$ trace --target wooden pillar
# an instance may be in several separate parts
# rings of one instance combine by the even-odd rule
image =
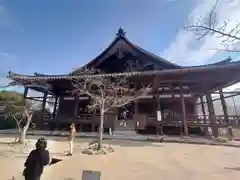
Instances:
[[[94,132],[95,132],[95,126],[94,122],[91,126],[91,131]],[[100,124],[98,127],[98,130],[99,132],[99,128]]]
[[[138,129],[139,123],[139,115],[138,117],[139,113],[139,109],[138,104],[139,101],[137,100],[133,102],[134,104],[133,103],[134,107],[134,110],[133,121],[135,125],[135,129]]]
[[[216,122],[216,118],[215,114],[214,107],[211,95],[210,93],[206,93],[207,107],[208,105],[209,118],[211,123],[212,133],[214,137],[218,137],[218,128]]]
[[[205,105],[203,98],[203,96],[200,96],[200,100],[203,117],[204,123],[205,125],[207,121],[206,117],[206,113],[204,103]],[[207,137],[209,133],[208,132],[208,127],[204,127],[204,133]]]
[[[138,114],[139,113],[138,104],[138,100],[137,100],[135,101],[134,102],[134,114]]]
[[[75,104],[74,115],[73,115],[76,122],[77,122],[78,117],[79,113],[78,115],[79,109],[79,104],[80,100],[78,96],[75,96]],[[82,132],[82,124],[80,123],[75,124],[79,127],[79,131]]]
[[[54,108],[53,111],[52,118],[53,118],[55,122],[53,123],[51,123],[51,128],[50,126],[51,131],[55,130],[57,126],[56,118],[57,114],[57,109],[58,101],[59,97],[57,96],[55,96]],[[59,109],[59,106],[58,107]]]
[[[58,96],[56,96],[55,99],[53,113],[53,118],[57,117],[56,116],[57,107],[58,101]]]
[[[159,88],[157,88],[156,98],[157,112],[156,111],[157,115],[157,135],[163,135],[163,122],[161,112],[160,99]]]
[[[78,114],[78,110],[80,99],[79,101],[79,97],[75,97],[75,103],[76,101],[74,113],[74,117],[77,118]]]
[[[26,87],[24,89],[24,98],[26,98],[28,93],[28,89],[30,88]]]
[[[206,121],[206,113],[205,109],[204,104],[203,96],[200,96],[200,100],[202,112],[204,121]]]
[[[228,140],[232,140],[233,136],[231,122],[229,119],[227,108],[223,93],[222,89],[219,90],[219,91],[221,103],[222,103],[222,107],[224,115],[224,119],[226,123],[227,121],[228,127]]]
[[[187,136],[188,136],[189,132],[188,134],[188,124],[186,114],[186,109],[184,97],[182,86],[180,84],[180,94],[181,104],[182,112],[182,116],[184,131],[184,135]]]
[[[48,94],[46,90],[44,93],[42,104],[42,109],[41,120],[43,120],[44,116],[45,109],[47,97]]]

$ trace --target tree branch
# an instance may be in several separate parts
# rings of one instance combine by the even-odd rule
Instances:
[[[76,95],[76,92],[81,92],[81,95],[85,95],[89,96],[91,100],[91,104],[89,104],[88,109],[92,111],[93,110],[100,107],[104,106],[104,112],[105,112],[112,108],[119,107],[123,106],[139,98],[144,95],[148,94],[150,85],[141,85],[139,88],[135,87],[131,88],[130,85],[130,81],[127,76],[121,77],[107,77],[101,76],[103,77],[89,76],[85,76],[80,80],[74,80],[73,85],[75,89],[71,92]],[[89,70],[85,73],[89,74]],[[129,98],[124,98],[126,96]]]
[[[218,29],[214,29],[210,27],[202,25],[201,25],[191,24],[193,25],[188,25],[183,28],[186,30],[190,30],[205,31],[198,39],[201,39],[210,33],[210,32],[218,34],[222,36],[228,37],[233,39],[240,40],[240,37],[235,35],[230,34],[232,33],[227,33],[222,31]],[[232,32],[236,29],[232,29],[231,32]],[[237,25],[236,28],[240,26],[238,25]],[[238,32],[240,31],[239,29]]]
[[[217,0],[215,4],[212,8],[211,10],[206,17],[200,17],[197,22],[192,24],[186,25],[183,29],[183,30],[188,31],[195,32],[197,36],[197,40],[200,40],[205,37],[210,35],[211,36],[216,36],[216,38],[222,38],[221,41],[222,44],[228,48],[233,44],[234,44],[240,41],[240,35],[239,37],[240,29],[240,23],[237,23],[235,27],[230,29],[229,31],[226,31],[226,27],[228,26],[228,22],[226,21],[224,21],[222,25],[219,26],[221,27],[217,27],[216,22],[217,24],[216,13],[216,8],[218,4],[219,0]]]

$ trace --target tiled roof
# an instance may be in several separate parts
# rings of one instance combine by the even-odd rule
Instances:
[[[81,70],[85,67],[87,67],[91,64],[97,61],[106,53],[119,41],[121,40],[123,41],[131,47],[137,51],[142,53],[149,57],[157,63],[162,63],[170,65],[175,68],[181,68],[181,66],[166,60],[144,49],[136,45],[129,40],[127,38],[125,35],[126,34],[122,28],[120,27],[117,33],[116,34],[116,38],[111,42],[107,48],[96,57],[88,63],[82,67],[78,68],[78,69],[71,73],[72,75],[74,72],[83,71]]]
[[[177,74],[202,71],[206,71],[216,69],[224,69],[228,68],[235,69],[239,69],[240,71],[240,61],[235,61],[237,62],[233,62],[223,65],[215,65],[207,66],[191,67],[178,69],[164,70],[147,71],[141,72],[133,72],[117,73],[105,74],[85,75],[78,75],[74,76],[70,75],[42,75],[44,76],[37,75],[39,76],[17,74],[12,72],[9,72],[8,78],[15,80],[19,79],[24,80],[43,80],[50,79],[54,80],[61,79],[65,79],[69,80],[74,79],[81,79],[87,77],[109,77],[134,76],[145,76],[160,75]]]

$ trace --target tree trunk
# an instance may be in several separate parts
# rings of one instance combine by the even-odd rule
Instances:
[[[102,147],[103,134],[103,130],[104,118],[104,107],[101,107],[100,114],[100,119],[99,134],[98,145],[98,149],[101,149]]]
[[[26,134],[29,127],[32,119],[32,115],[31,115],[27,117],[27,121],[25,125],[21,130],[19,136],[19,143],[21,144],[25,144],[26,140]]]
[[[26,140],[26,135],[27,129],[23,128],[22,128],[20,133],[19,136],[19,143],[21,144],[25,144]]]

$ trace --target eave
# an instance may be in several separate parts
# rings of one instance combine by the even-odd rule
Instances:
[[[206,86],[210,92],[218,88],[223,88],[231,85],[240,81],[240,61],[235,62],[231,62],[224,65],[215,65],[199,67],[194,67],[177,69],[167,70],[162,70],[139,72],[130,72],[120,73],[106,74],[84,75],[78,75],[74,76],[70,75],[47,75],[41,76],[38,74],[37,76],[29,75],[23,75],[10,72],[8,78],[14,81],[18,84],[22,84],[22,86],[26,86],[31,85],[33,89],[38,87],[34,87],[33,83],[40,85],[44,88],[44,82],[45,84],[45,91],[46,89],[46,85],[49,84],[55,86],[54,84],[60,84],[57,82],[64,82],[70,84],[66,87],[72,88],[70,87],[72,79],[83,79],[86,77],[121,77],[121,76],[133,78],[137,80],[145,79],[147,81],[152,83],[154,79],[154,86],[158,86],[158,84],[166,84],[170,85],[183,84],[193,85],[197,87]]]

